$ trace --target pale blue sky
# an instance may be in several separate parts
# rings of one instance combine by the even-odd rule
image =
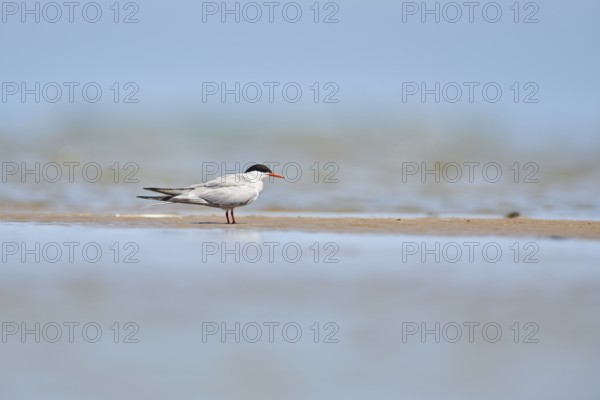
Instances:
[[[25,105],[15,95],[0,104],[0,128],[31,125],[49,127],[58,120],[97,112],[125,116],[133,120],[161,119],[177,114],[204,115],[261,115],[266,118],[283,114],[293,120],[349,121],[352,117],[399,120],[418,117],[427,120],[450,118],[502,120],[508,133],[544,134],[549,131],[562,132],[573,140],[598,135],[600,102],[598,98],[600,61],[597,50],[599,3],[590,0],[566,2],[555,0],[537,2],[539,11],[520,2],[520,20],[534,11],[539,23],[514,23],[513,1],[498,1],[503,13],[498,23],[487,23],[482,15],[483,2],[475,10],[473,23],[468,22],[468,9],[463,7],[463,17],[458,23],[434,22],[431,15],[426,23],[420,22],[420,14],[402,16],[408,2],[386,1],[366,2],[338,0],[336,8],[321,1],[319,20],[334,11],[338,23],[314,23],[313,0],[298,2],[304,13],[298,23],[287,23],[282,15],[283,2],[274,10],[274,23],[268,23],[268,8],[262,5],[263,17],[258,23],[234,22],[231,15],[227,23],[221,23],[219,15],[205,15],[207,22],[202,22],[202,1],[140,1],[135,24],[113,23],[112,1],[99,1],[103,11],[101,20],[95,24],[84,21],[80,8],[75,9],[73,23],[69,23],[66,13],[58,23],[34,22],[30,14],[22,24],[20,10],[3,10],[0,32],[3,61],[0,66],[1,82],[99,82],[104,96],[98,104],[87,104],[79,94],[73,104],[63,100],[56,104],[34,104],[30,95]],[[254,105],[246,102],[221,104],[218,95],[206,103],[202,102],[202,82],[281,82],[298,82],[304,92],[300,102],[291,105],[279,97],[272,104],[263,99]],[[473,104],[468,102],[466,88],[462,100],[455,104],[433,102],[432,95],[424,105],[417,95],[402,103],[402,82],[425,82],[429,85],[452,82],[497,82],[504,91],[501,100],[494,104],[484,101],[479,90]],[[113,82],[135,82],[139,87],[138,104],[114,104],[110,87]],[[315,83],[335,82],[339,88],[337,104],[313,103],[310,86]],[[511,85],[535,82],[539,88],[537,104],[514,103]],[[135,9],[131,7],[119,14],[121,20]],[[426,2],[432,9],[436,2]],[[528,92],[521,86],[521,96]],[[236,2],[225,2],[233,8]]]

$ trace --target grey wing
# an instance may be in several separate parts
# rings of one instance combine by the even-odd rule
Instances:
[[[199,198],[212,205],[223,207],[237,207],[246,205],[255,200],[258,196],[258,191],[252,187],[246,186],[226,186],[224,187],[200,187],[191,191],[185,195],[191,198]]]
[[[190,186],[190,188],[215,188],[232,187],[243,186],[246,182],[241,176],[240,174],[227,174],[229,175],[222,176],[210,181],[203,183],[201,183]]]

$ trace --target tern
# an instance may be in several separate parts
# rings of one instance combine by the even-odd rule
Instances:
[[[254,164],[243,173],[225,175],[211,181],[182,188],[145,188],[143,189],[163,194],[159,196],[137,196],[138,198],[156,200],[165,203],[177,203],[201,205],[226,210],[227,223],[230,224],[229,213],[231,211],[232,223],[236,224],[234,216],[234,208],[245,206],[256,200],[263,189],[263,180],[269,177],[284,178],[284,176],[274,173],[266,166],[261,164]]]

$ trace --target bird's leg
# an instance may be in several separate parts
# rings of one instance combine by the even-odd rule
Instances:
[[[227,225],[228,224],[230,224],[229,215],[228,216],[229,210],[226,210]]]
[[[233,224],[237,224],[236,223],[234,216],[234,211],[232,208],[231,212],[232,220],[233,220]]]

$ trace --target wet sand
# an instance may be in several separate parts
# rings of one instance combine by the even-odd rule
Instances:
[[[21,213],[11,214],[1,213],[0,222],[23,222],[49,224],[90,224],[114,227],[130,227],[154,229],[161,228],[203,229],[227,228],[242,230],[278,230],[312,232],[359,233],[421,235],[428,236],[484,236],[570,238],[600,239],[600,221],[552,220],[545,220],[522,218],[503,219],[463,218],[332,218],[264,216],[245,215],[237,217],[237,225],[227,225],[224,216],[181,215],[133,214],[124,215],[96,214],[66,214]]]

